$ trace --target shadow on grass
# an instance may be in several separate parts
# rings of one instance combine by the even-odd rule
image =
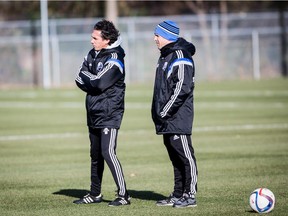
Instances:
[[[79,199],[83,197],[89,193],[89,191],[88,190],[74,189],[63,189],[61,190],[60,190],[56,192],[55,192],[51,194],[58,195],[62,195],[70,197],[73,197]],[[103,202],[109,202],[112,200],[107,200],[103,199]]]
[[[81,198],[90,192],[88,190],[74,189],[63,189],[61,190],[60,190],[56,192],[52,193],[55,195],[62,195],[72,197],[79,198]]]
[[[255,214],[257,213],[258,214],[256,211],[251,210],[247,210],[244,212]]]
[[[132,190],[128,190],[129,193],[132,198],[134,198],[144,200],[150,200],[155,201],[160,200],[166,198],[166,197],[160,194],[156,193],[152,191],[142,191]],[[77,198],[81,198],[90,192],[88,190],[76,189],[61,189],[61,190],[54,192],[51,194],[58,195],[62,195]]]
[[[128,190],[128,192],[132,198],[144,200],[152,200],[156,201],[159,200],[167,198],[161,194],[156,193],[152,191],[142,191],[132,190]]]
[[[128,190],[129,193],[132,198],[134,198],[144,200],[157,201],[163,199],[167,198],[166,197],[160,194],[156,193],[152,191],[142,191],[132,190]]]

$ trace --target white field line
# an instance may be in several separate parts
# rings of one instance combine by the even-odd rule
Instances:
[[[284,96],[288,96],[288,91],[286,90],[272,90],[274,91],[267,90],[259,91],[261,90],[249,91],[235,91],[223,90],[220,90],[216,91],[200,91],[198,92],[196,91],[195,95],[199,97],[241,97],[267,97]]]
[[[253,124],[242,125],[238,125],[220,126],[216,126],[198,127],[193,129],[194,132],[201,132],[220,131],[229,131],[248,130],[257,130],[282,129],[288,129],[288,123],[277,123],[275,124],[257,124],[253,125]]]
[[[250,130],[259,130],[284,129],[288,129],[288,123],[277,123],[275,124],[258,124],[252,125],[254,124],[241,125],[219,126],[196,127],[194,127],[193,132],[203,132],[224,131],[229,131]],[[70,133],[62,133],[56,134],[58,133],[48,134],[41,134],[19,135],[13,135],[1,136],[0,134],[0,142],[3,141],[12,141],[35,140],[40,139],[71,138],[85,136],[89,133],[80,133],[72,132]],[[135,130],[121,131],[120,129],[119,133],[122,134],[130,134],[135,135],[139,134],[155,133],[155,131],[153,130]]]
[[[197,102],[195,104],[195,108],[220,109],[226,109],[243,108],[244,105],[246,110],[247,108],[252,109],[256,109],[287,108],[288,104],[287,102],[277,102],[266,104],[268,103],[254,102],[249,103],[245,102]],[[11,109],[15,108],[26,109],[81,109],[85,110],[85,104],[78,102],[57,102],[53,103],[45,102],[14,102],[16,101],[8,102],[0,102],[0,108],[7,108]],[[147,109],[151,109],[151,102],[128,102],[124,104],[126,109],[139,109],[143,110]]]
[[[80,103],[76,102],[57,102],[53,103],[45,102],[18,102],[14,101],[8,102],[8,101],[6,102],[0,102],[0,108],[19,108],[24,109],[22,108],[35,109],[49,109],[54,108],[52,109],[59,108],[85,108],[85,104]]]
[[[0,141],[9,141],[26,140],[45,139],[62,138],[69,138],[78,137],[84,135],[81,133],[57,133],[53,134],[39,134],[21,135],[16,135],[0,136]]]
[[[195,92],[195,96],[200,98],[201,97],[258,97],[267,97],[284,96],[288,96],[288,90],[251,90],[247,91],[243,90],[239,91],[227,90],[215,90],[211,91],[205,90],[199,90],[196,87]],[[45,98],[45,99],[54,97],[55,93],[49,91],[45,93],[43,92],[31,91],[26,91],[20,92],[18,91],[14,92],[8,91],[0,92],[0,99],[10,98],[8,99],[15,98],[30,99]],[[153,94],[153,86],[149,86],[149,92],[147,89],[139,90],[140,89],[132,91],[128,87],[125,93],[127,97],[131,98],[148,97],[152,98]],[[65,99],[70,98],[75,98],[79,97],[79,94],[73,91],[57,91],[57,97]]]

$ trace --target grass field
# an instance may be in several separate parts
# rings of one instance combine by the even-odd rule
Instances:
[[[108,201],[113,200],[116,188],[107,165],[104,174],[102,193],[106,202],[89,205],[75,205],[71,201],[86,194],[90,181],[89,145],[84,104],[85,95],[79,89],[43,90],[0,90],[0,215],[6,216],[15,215],[70,215],[115,215],[157,215],[204,215],[255,215],[251,212],[248,202],[250,192],[259,187],[266,187],[272,190],[276,197],[276,205],[270,215],[287,215],[288,207],[288,80],[274,80],[254,81],[204,82],[197,84],[195,91],[195,117],[193,135],[193,144],[196,152],[199,174],[197,200],[198,204],[197,208],[175,209],[171,207],[156,207],[155,202],[171,193],[173,185],[172,168],[160,136],[155,135],[154,128],[150,115],[152,86],[128,85],[126,93],[126,110],[119,136],[117,153],[123,167],[128,188],[132,197],[132,205],[116,208],[108,207]]]

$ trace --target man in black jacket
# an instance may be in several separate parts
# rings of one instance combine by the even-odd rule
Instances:
[[[91,37],[91,43],[93,47],[85,58],[83,63],[76,77],[76,85],[86,93],[87,124],[89,129],[90,146],[91,168],[91,180],[90,193],[80,199],[73,202],[79,204],[98,203],[102,201],[101,187],[104,168],[104,160],[105,160],[112,174],[118,190],[117,191],[118,197],[113,201],[109,203],[109,206],[117,206],[130,204],[130,198],[127,190],[121,165],[116,155],[116,150],[118,130],[120,127],[124,111],[124,105],[125,85],[124,80],[125,76],[124,59],[125,53],[121,46],[121,38],[119,32],[115,27],[111,21],[103,20],[95,24]]]
[[[158,201],[156,206],[191,207],[196,206],[197,179],[198,173],[194,151],[191,138],[194,113],[193,99],[194,81],[194,63],[192,57],[195,52],[195,48],[193,44],[188,42],[184,39],[179,37],[179,27],[175,22],[167,20],[156,26],[154,39],[161,55],[158,61],[154,86],[154,91],[151,111],[157,134],[162,134],[164,143],[166,147],[174,169],[174,190],[167,199]]]

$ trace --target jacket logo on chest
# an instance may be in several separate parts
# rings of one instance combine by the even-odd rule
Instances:
[[[102,67],[104,67],[102,62],[99,62],[97,65],[97,69],[96,67],[98,73],[100,71],[104,68]]]
[[[167,67],[168,63],[169,62],[165,62],[162,68],[163,71],[165,71]]]

